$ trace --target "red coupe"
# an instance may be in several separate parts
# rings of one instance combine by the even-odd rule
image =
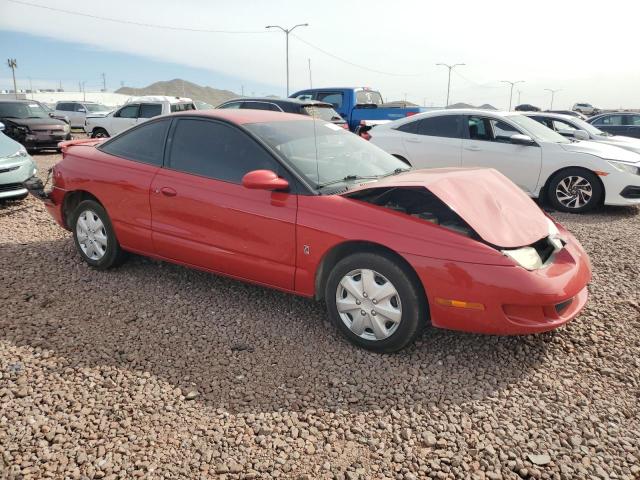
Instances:
[[[40,194],[57,223],[71,231],[80,256],[90,265],[103,270],[120,263],[128,251],[225,275],[304,296],[325,300],[329,316],[351,343],[380,352],[396,351],[411,343],[426,325],[489,334],[524,334],[552,330],[575,317],[586,302],[591,271],[588,257],[575,237],[540,211],[534,202],[497,171],[485,169],[442,169],[411,171],[406,164],[336,125],[296,115],[253,110],[218,110],[177,114],[155,118],[108,140],[82,140],[63,143],[63,160],[53,168],[53,189]]]

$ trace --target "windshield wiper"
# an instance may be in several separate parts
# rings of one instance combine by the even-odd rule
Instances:
[[[363,176],[351,174],[339,179],[317,185],[317,188],[323,188],[327,186],[350,181],[361,180],[366,180],[377,179],[381,176]]]
[[[394,170],[386,174],[382,175],[382,177],[386,177],[395,175],[411,170],[411,168],[397,168]]]

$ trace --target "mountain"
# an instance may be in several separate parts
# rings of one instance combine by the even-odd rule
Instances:
[[[122,87],[114,92],[117,93],[134,96],[151,95],[162,95],[188,97],[194,100],[199,100],[210,104],[216,106],[223,102],[241,96],[228,90],[221,90],[206,86],[202,86],[180,79],[174,79],[169,81],[160,81],[142,88]]]
[[[452,109],[472,109],[493,110],[497,110],[496,108],[489,104],[484,104],[480,106],[475,106],[465,103],[461,102],[454,104],[450,105],[445,108]]]

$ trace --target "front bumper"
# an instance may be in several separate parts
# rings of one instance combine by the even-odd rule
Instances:
[[[539,270],[529,271],[517,266],[512,267],[464,263],[413,256],[404,256],[415,268],[424,286],[428,300],[432,325],[436,327],[485,334],[514,335],[529,334],[552,330],[575,318],[585,305],[588,296],[587,285],[591,278],[591,268],[587,255],[577,241],[567,233],[569,240],[563,249],[558,252],[552,264]],[[483,308],[462,308],[440,304],[437,299],[450,299],[479,305]]]
[[[599,177],[603,182],[605,190],[605,195],[604,204],[609,205],[625,206],[628,205],[640,205],[640,199],[640,175],[629,173],[616,171],[603,177]]]
[[[30,157],[28,157],[9,163],[3,162],[0,166],[0,199],[7,199],[21,196],[27,193],[27,190],[23,184],[27,179],[36,173],[36,165]]]
[[[48,149],[57,149],[60,142],[70,140],[72,139],[71,132],[63,133],[62,131],[59,133],[52,133],[53,131],[32,131],[29,133],[25,134],[21,142],[26,148],[31,150]]]

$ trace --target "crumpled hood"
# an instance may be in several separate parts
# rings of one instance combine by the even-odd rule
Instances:
[[[638,154],[622,148],[600,142],[584,141],[579,141],[566,144],[558,144],[565,150],[594,155],[604,159],[612,160],[631,163],[636,163],[640,162],[640,157]]]
[[[32,129],[42,129],[59,130],[63,129],[67,124],[62,120],[57,119],[49,117],[50,118],[27,118],[23,119],[15,118],[6,118],[2,120],[6,125],[11,123],[20,126],[26,126]]]
[[[497,247],[506,248],[517,248],[530,245],[550,235],[550,222],[538,206],[516,185],[495,169],[479,168],[439,168],[424,170],[416,170],[384,178],[376,182],[365,182],[348,193],[367,188],[410,187],[424,186],[460,216],[484,241]]]

